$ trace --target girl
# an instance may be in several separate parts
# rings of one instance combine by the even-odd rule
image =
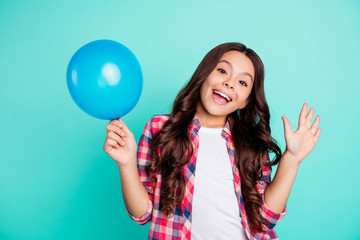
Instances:
[[[147,123],[137,146],[133,135],[121,118],[110,121],[106,127],[107,135],[103,148],[118,165],[120,173],[123,198],[129,216],[138,223],[143,225],[151,221],[148,239],[278,239],[274,226],[287,214],[286,203],[300,163],[313,149],[320,135],[319,116],[311,123],[314,112],[314,107],[307,113],[308,107],[306,103],[302,107],[297,131],[293,132],[287,118],[283,117],[286,146],[283,155],[280,148],[272,137],[269,124],[270,116],[264,92],[264,69],[262,61],[256,53],[241,43],[231,42],[221,44],[210,51],[201,62],[190,80],[177,96],[170,114],[154,115]],[[272,182],[271,177],[272,166],[279,164],[277,171]],[[270,161],[269,156],[270,151],[276,154],[275,160]]]

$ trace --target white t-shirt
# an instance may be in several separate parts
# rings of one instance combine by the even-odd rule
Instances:
[[[232,174],[231,164],[226,145],[226,140],[221,136],[222,128],[209,128],[201,127],[199,131],[199,145],[196,163],[194,192],[192,206],[192,223],[191,240],[216,239],[237,240],[248,239],[242,224],[239,207],[234,187],[233,172]]]

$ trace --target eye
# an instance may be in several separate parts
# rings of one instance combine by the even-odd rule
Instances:
[[[244,86],[247,86],[246,82],[243,81],[240,81],[238,82]],[[243,85],[243,83],[244,83],[244,84]]]
[[[226,71],[220,68],[216,69],[223,74],[226,74]]]

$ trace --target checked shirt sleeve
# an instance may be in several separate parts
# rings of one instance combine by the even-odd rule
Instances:
[[[277,223],[279,223],[282,218],[283,218],[287,211],[286,205],[282,213],[277,214],[270,210],[267,205],[266,206],[264,195],[265,197],[265,190],[270,183],[271,181],[271,173],[272,169],[271,166],[265,166],[264,164],[263,169],[263,176],[256,186],[261,196],[262,200],[262,204],[259,210],[260,214],[260,215],[265,221],[265,225],[263,225],[265,231],[268,231],[274,228]],[[267,153],[266,155],[264,155],[263,161],[269,161],[269,157]]]
[[[152,216],[153,206],[153,201],[154,195],[151,189],[151,183],[150,179],[147,175],[145,169],[146,166],[151,163],[152,158],[151,155],[151,151],[152,131],[151,127],[153,118],[151,118],[146,124],[143,132],[139,141],[137,152],[137,164],[138,172],[140,179],[142,183],[146,189],[149,195],[149,200],[147,212],[143,216],[139,217],[135,217],[126,209],[130,218],[139,224],[144,225],[151,221]]]

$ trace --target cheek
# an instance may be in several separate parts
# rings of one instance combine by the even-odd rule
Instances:
[[[208,84],[209,85],[216,84],[217,82],[218,80],[219,82],[219,76],[215,76],[217,75],[213,73],[211,74],[210,74],[204,83]]]
[[[208,94],[209,87],[207,83],[205,82],[204,82],[201,87],[200,90],[200,98],[204,99],[202,98],[206,97],[206,94]]]

